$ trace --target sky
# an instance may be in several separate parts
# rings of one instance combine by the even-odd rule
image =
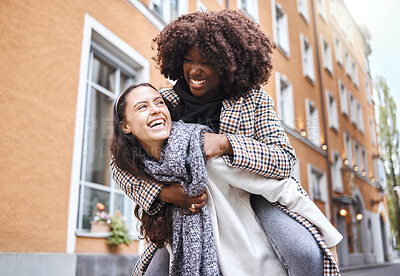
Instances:
[[[359,24],[366,25],[371,34],[370,45],[372,49],[372,53],[369,57],[371,74],[374,81],[378,75],[383,77],[388,85],[390,92],[396,103],[397,109],[397,114],[400,114],[400,18],[399,14],[400,10],[400,0],[344,0],[345,4],[355,20]],[[397,115],[398,129],[400,129],[400,115]]]

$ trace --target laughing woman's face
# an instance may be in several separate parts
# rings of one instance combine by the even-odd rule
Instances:
[[[197,98],[202,101],[206,101],[210,100],[214,98],[220,93],[222,93],[222,87],[219,75],[214,65],[207,59],[202,57],[194,45],[187,50],[184,56],[183,69],[185,79],[190,88],[191,93]]]
[[[125,120],[123,123],[123,131],[127,134],[131,133],[136,136],[140,143],[147,152],[151,152],[156,148],[160,149],[167,138],[169,137],[172,125],[170,113],[164,101],[159,93],[150,87],[140,86],[130,92],[126,99]]]

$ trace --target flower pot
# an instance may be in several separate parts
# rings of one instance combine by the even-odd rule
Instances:
[[[97,222],[91,221],[91,228],[90,232],[93,233],[107,233],[111,231],[110,225],[106,222],[102,221],[95,221]]]

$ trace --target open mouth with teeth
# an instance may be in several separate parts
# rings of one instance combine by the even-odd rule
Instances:
[[[190,79],[191,85],[193,87],[200,87],[206,83],[208,81],[206,80],[198,80]]]
[[[164,127],[166,123],[167,122],[163,119],[157,119],[153,121],[148,124],[149,127],[152,128]]]

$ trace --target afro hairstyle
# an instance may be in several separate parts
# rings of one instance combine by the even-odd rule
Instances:
[[[153,39],[153,49],[156,48],[157,54],[153,58],[161,72],[167,79],[176,80],[184,78],[183,71],[183,62],[185,53],[190,47],[195,46],[202,57],[207,59],[214,65],[218,72],[225,92],[229,96],[237,96],[254,88],[257,89],[269,79],[272,69],[272,52],[276,45],[263,32],[259,26],[239,11],[225,10],[216,12],[197,12],[183,15],[164,27],[157,37]]]

